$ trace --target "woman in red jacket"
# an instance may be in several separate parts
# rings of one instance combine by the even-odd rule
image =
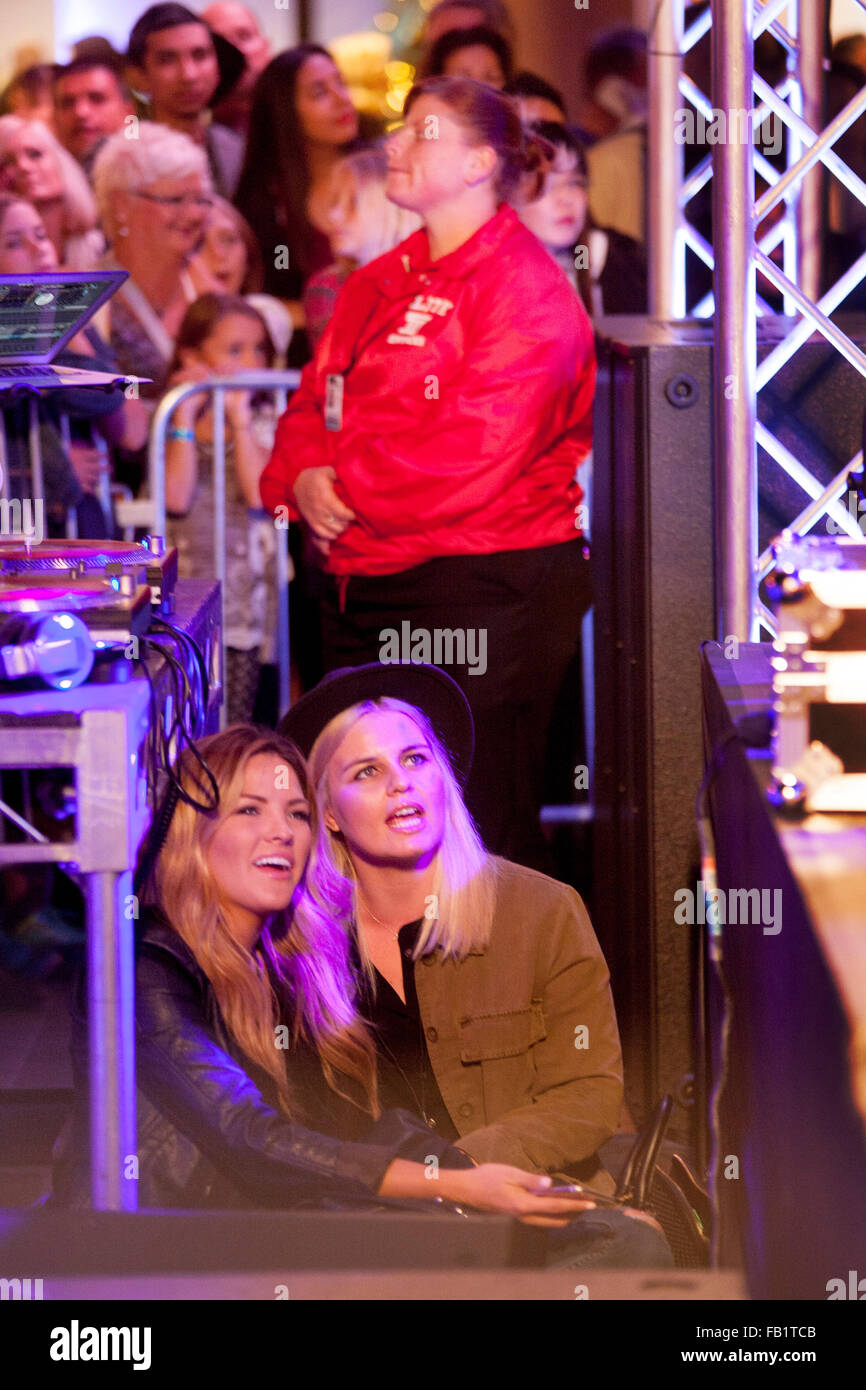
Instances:
[[[416,85],[407,100],[405,125],[390,138],[387,194],[425,219],[423,229],[349,278],[333,318],[281,424],[261,486],[264,505],[282,519],[302,517],[328,560],[330,588],[323,606],[323,639],[327,669],[366,662],[425,661],[447,667],[467,694],[476,722],[476,759],[466,796],[490,850],[543,868],[546,863],[538,819],[551,717],[579,662],[580,621],[589,602],[588,561],[581,538],[583,510],[574,472],[590,448],[595,369],[592,328],[563,275],[505,201],[520,177],[540,159],[537,138],[526,134],[511,99],[467,78],[430,78]]]

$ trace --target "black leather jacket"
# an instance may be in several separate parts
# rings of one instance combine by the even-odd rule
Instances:
[[[214,1208],[319,1206],[357,1208],[393,1205],[375,1195],[390,1162],[397,1157],[419,1161],[435,1154],[444,1167],[469,1167],[473,1162],[405,1111],[387,1111],[376,1123],[368,1122],[361,1142],[345,1142],[294,1123],[277,1110],[272,1080],[243,1057],[229,1037],[210,983],[187,946],[165,919],[153,913],[144,924],[137,941],[136,978],[136,1038],[139,1207]],[[86,1020],[80,1001],[75,1009],[72,1047],[76,1094],[75,1111],[55,1150],[54,1205],[87,1206],[90,1199]],[[322,1076],[320,1090],[329,1091]]]

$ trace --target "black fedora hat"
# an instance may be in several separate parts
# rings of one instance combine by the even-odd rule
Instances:
[[[344,710],[357,703],[382,697],[396,698],[415,706],[423,712],[447,750],[458,779],[464,785],[470,771],[474,749],[474,724],[469,704],[457,683],[439,667],[419,663],[378,663],[342,668],[328,674],[290,709],[278,725],[278,732],[295,743],[306,759],[324,727]]]
[[[131,67],[142,68],[147,38],[153,33],[184,24],[202,24],[209,32],[214,45],[219,71],[219,82],[207,106],[215,107],[230,93],[243,73],[246,62],[244,55],[237,47],[215,31],[198,15],[183,5],[171,2],[157,4],[144,11],[131,30],[126,60]]]

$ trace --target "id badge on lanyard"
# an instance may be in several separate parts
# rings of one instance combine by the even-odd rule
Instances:
[[[325,408],[324,412],[325,428],[330,431],[339,431],[342,427],[343,410],[344,376],[340,374],[328,374],[326,384]]]

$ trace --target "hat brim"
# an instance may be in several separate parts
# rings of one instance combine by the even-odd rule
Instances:
[[[305,758],[309,756],[316,739],[330,721],[352,705],[382,697],[396,698],[415,706],[426,716],[448,753],[455,772],[461,784],[465,784],[471,768],[474,750],[474,724],[469,704],[457,683],[438,667],[415,663],[372,664],[343,668],[328,675],[292,707],[278,724],[278,732],[295,743]]]

